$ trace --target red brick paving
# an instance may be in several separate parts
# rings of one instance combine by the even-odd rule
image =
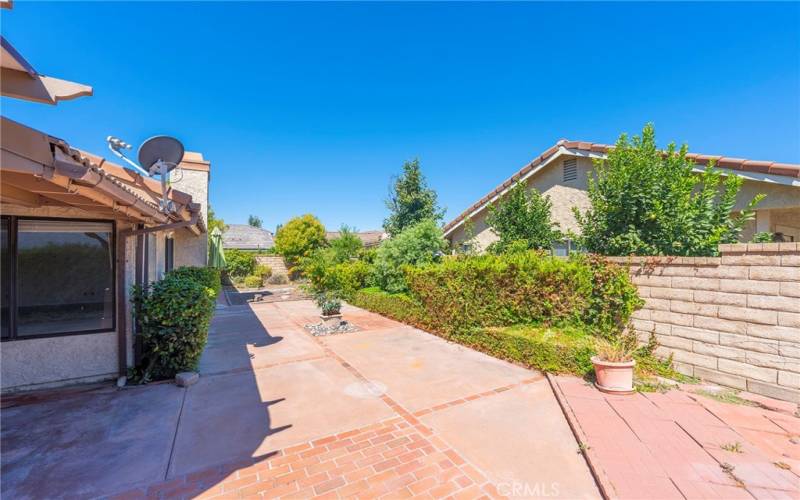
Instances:
[[[457,498],[488,498],[498,496],[483,474],[422,424],[411,425],[404,417],[395,417],[375,424],[293,446],[277,452],[268,459],[250,464],[233,464],[188,474],[171,480],[126,492],[114,498],[185,498],[189,497],[212,498],[308,498],[327,495],[333,498],[375,498],[383,496],[390,498],[421,496],[440,498],[453,495]]]
[[[681,390],[625,396],[604,395],[579,378],[558,376],[549,378],[572,427],[578,436],[593,472],[606,497],[626,499],[655,498],[800,498],[800,419],[790,413],[792,406],[778,402],[758,401],[773,409],[760,408],[724,403]],[[721,446],[737,444],[740,451],[725,451]]]

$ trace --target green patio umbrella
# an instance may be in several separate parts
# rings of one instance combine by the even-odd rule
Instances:
[[[209,254],[209,266],[213,268],[223,269],[226,264],[224,252],[221,239],[222,233],[218,227],[215,227],[211,233],[209,243],[210,243]]]

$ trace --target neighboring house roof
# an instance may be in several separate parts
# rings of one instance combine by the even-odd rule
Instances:
[[[62,100],[68,100],[84,96],[91,96],[94,90],[90,86],[39,74],[10,43],[4,37],[0,36],[0,89],[3,96],[55,105]]]
[[[385,232],[378,230],[371,230],[369,231],[355,232],[356,236],[360,239],[365,247],[377,246],[386,236]],[[339,238],[341,233],[338,231],[328,231],[326,234],[326,239],[331,240]]]
[[[268,249],[274,247],[274,239],[271,232],[262,228],[255,227],[245,224],[229,224],[223,233],[222,238],[222,244],[223,248],[238,249]]]
[[[561,139],[556,144],[549,148],[448,223],[443,228],[445,235],[460,224],[465,218],[481,209],[494,199],[500,196],[519,180],[546,164],[552,159],[562,154],[583,155],[605,155],[615,146],[605,144]],[[796,179],[800,179],[800,164],[793,164],[725,157],[716,155],[707,155],[692,153],[687,153],[687,158],[693,160],[695,164],[703,166],[713,161],[716,167],[723,169],[781,176],[793,179],[792,185],[796,183]]]
[[[196,224],[188,228],[197,235],[205,231],[200,204],[193,202],[190,195],[174,189],[168,190],[168,197],[175,202],[175,212],[165,213],[158,209],[161,196],[160,182],[144,177],[98,157],[71,147],[65,141],[2,117],[0,124],[0,148],[2,152],[2,187],[0,201],[35,207],[46,205],[58,205],[79,208],[89,212],[149,225],[192,220],[193,215],[198,215]]]

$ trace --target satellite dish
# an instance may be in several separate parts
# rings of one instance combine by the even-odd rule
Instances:
[[[139,164],[152,175],[160,174],[163,176],[175,168],[182,160],[184,153],[184,148],[181,142],[172,137],[166,136],[155,136],[148,139],[140,146],[138,154]]]

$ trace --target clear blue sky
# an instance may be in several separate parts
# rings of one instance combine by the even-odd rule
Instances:
[[[364,230],[378,228],[386,214],[383,203],[391,175],[398,172],[404,160],[418,156],[450,219],[561,137],[612,143],[621,131],[638,132],[646,121],[654,121],[660,142],[688,142],[693,152],[800,163],[800,4],[546,3],[469,4],[73,3],[46,4],[15,1],[14,10],[2,12],[2,32],[39,72],[93,85],[95,96],[50,106],[2,99],[2,114],[62,138],[77,146],[103,155],[106,135],[114,134],[136,145],[156,132],[174,135],[212,161],[211,204],[228,223],[245,223],[249,214],[259,215],[269,229],[293,215],[315,213],[331,229],[345,222]]]

